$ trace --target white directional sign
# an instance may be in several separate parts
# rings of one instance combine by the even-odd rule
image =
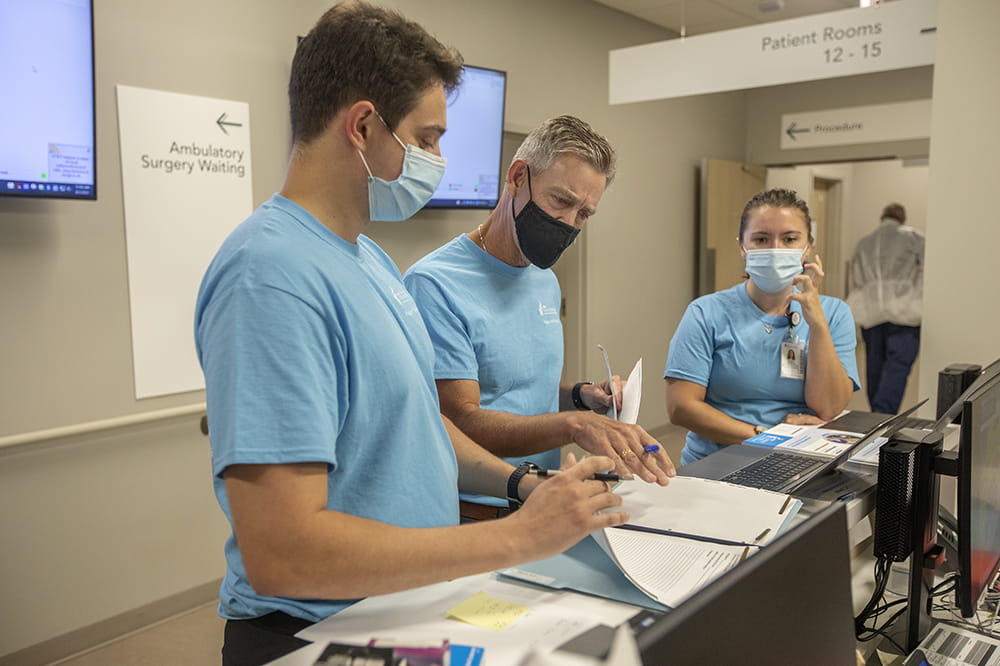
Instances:
[[[117,91],[136,398],[142,398],[205,388],[193,345],[193,319],[196,294],[203,274],[218,247],[231,230],[252,212],[253,203],[250,164],[249,104],[245,103],[118,85]]]
[[[781,150],[791,149],[929,138],[930,134],[931,116],[931,100],[918,100],[909,102],[787,114],[781,115]]]
[[[697,36],[614,50],[609,52],[609,102],[617,104],[734,90],[875,72],[933,64],[936,17],[936,0],[902,0],[867,8],[848,9]]]

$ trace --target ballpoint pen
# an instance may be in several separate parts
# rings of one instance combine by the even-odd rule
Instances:
[[[619,412],[619,408],[615,396],[615,390],[613,377],[606,349],[600,344],[596,345],[601,352],[607,376],[609,390],[611,394],[611,398],[612,412],[611,416],[614,420],[618,420]]]
[[[588,479],[615,483],[621,481],[627,481],[634,480],[634,477],[628,476],[622,476],[613,472],[598,472],[591,475]],[[549,470],[540,468],[538,469],[529,469],[528,474],[544,477],[554,476],[560,474],[562,470]]]

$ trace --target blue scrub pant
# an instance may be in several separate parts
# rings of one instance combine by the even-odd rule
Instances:
[[[886,323],[869,328],[862,328],[862,334],[866,347],[866,367],[867,393],[871,411],[895,415],[899,410],[912,364],[918,353],[920,334],[920,326],[905,326]]]

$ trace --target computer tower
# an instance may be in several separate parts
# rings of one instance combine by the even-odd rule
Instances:
[[[954,403],[968,387],[979,375],[982,370],[982,366],[975,364],[956,363],[949,365],[938,373],[938,381],[936,418],[940,418]],[[954,419],[953,423],[960,423],[961,412]]]
[[[896,562],[904,561],[913,553],[913,535],[916,512],[917,479],[919,471],[919,443],[890,440],[879,450],[878,482],[876,489],[876,505],[874,541],[874,556]]]
[[[941,561],[941,550],[937,543],[939,481],[934,462],[943,451],[943,437],[940,432],[911,429],[902,429],[889,437],[879,452],[878,484],[876,491],[876,521],[874,539],[874,556],[898,563],[911,557],[905,620],[901,626],[905,651],[912,651],[926,634],[930,627],[928,592],[933,582],[935,569]]]
[[[937,542],[939,479],[933,470],[934,458],[941,452],[943,439],[940,433],[909,429],[903,429],[890,436],[889,441],[879,450],[878,483],[876,489],[876,509],[874,543],[874,556],[898,562],[903,561],[913,553],[923,554]]]

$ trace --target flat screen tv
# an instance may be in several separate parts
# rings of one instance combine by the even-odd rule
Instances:
[[[506,72],[466,65],[461,83],[448,99],[447,120],[447,131],[440,140],[441,154],[448,160],[446,170],[439,186],[428,204],[427,208],[493,208],[497,204],[502,182],[501,163],[506,83]]]
[[[4,90],[0,109],[0,196],[75,199],[96,199],[95,110],[93,17],[92,0],[0,0],[0,84]]]

